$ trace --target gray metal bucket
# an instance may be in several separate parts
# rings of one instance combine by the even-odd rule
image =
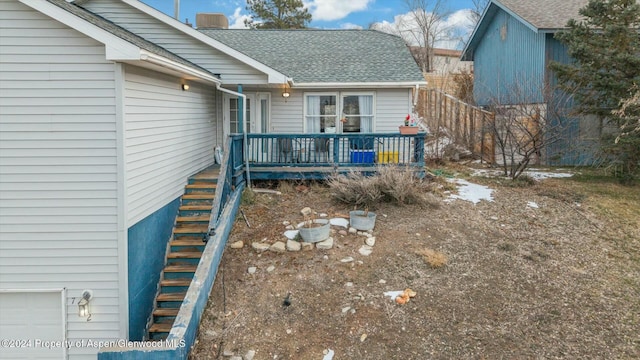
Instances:
[[[370,211],[366,212],[362,210],[355,210],[350,212],[350,226],[358,230],[365,231],[373,229],[375,225],[376,215],[375,213]]]

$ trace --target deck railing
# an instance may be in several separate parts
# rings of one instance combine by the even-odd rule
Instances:
[[[424,166],[424,140],[426,133],[420,132],[414,135],[402,135],[398,133],[320,134],[248,134],[248,145],[247,154],[250,165],[259,166],[334,167],[363,166],[374,166],[380,164],[394,163],[420,167]]]

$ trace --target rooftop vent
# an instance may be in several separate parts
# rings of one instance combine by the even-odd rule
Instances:
[[[228,29],[229,25],[228,20],[224,14],[220,13],[196,13],[196,28],[201,29]]]

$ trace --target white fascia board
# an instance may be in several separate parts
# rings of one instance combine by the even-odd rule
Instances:
[[[18,0],[22,3],[68,26],[101,43],[105,44],[107,60],[117,61],[118,60],[140,60],[140,48],[122,39],[99,27],[88,22],[45,0]]]
[[[200,79],[213,83],[217,84],[221,84],[221,80],[213,75],[183,64],[181,64],[145,50],[141,50],[140,59],[147,62],[184,74],[193,76]]]
[[[353,83],[338,82],[330,83],[332,82],[322,83],[293,83],[291,87],[299,89],[312,89],[345,88],[414,88],[417,86],[427,86],[426,80],[421,82],[367,82],[359,83],[361,82]]]
[[[142,49],[135,45],[95,25],[88,22],[45,0],[19,0],[24,4],[36,10],[105,45],[105,50],[106,60],[121,62],[144,61],[187,75],[193,76],[208,82],[220,83],[219,79],[213,75],[192,67],[187,66]]]
[[[264,64],[224,44],[169,16],[138,0],[120,0],[140,11],[149,15],[171,27],[192,37],[236,59],[241,62],[246,64],[264,73],[268,76],[268,83],[281,84],[287,76]]]

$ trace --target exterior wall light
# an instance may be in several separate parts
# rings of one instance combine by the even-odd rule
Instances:
[[[289,98],[291,94],[286,90],[282,93],[282,97],[286,99],[287,98]]]
[[[190,87],[189,86],[188,84],[182,84],[181,86],[183,91],[188,91]]]
[[[86,317],[89,322],[91,318],[90,305],[90,301],[92,300],[93,294],[91,290],[83,290],[82,296],[79,302],[78,303],[78,316],[81,317]]]

